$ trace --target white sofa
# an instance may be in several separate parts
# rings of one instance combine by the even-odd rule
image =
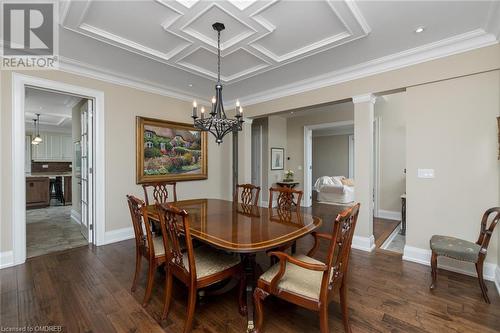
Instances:
[[[314,190],[316,190],[318,194],[317,199],[320,202],[329,202],[334,203],[345,204],[350,203],[354,201],[354,186],[344,185],[342,181],[346,178],[342,176],[336,176],[332,177],[328,176],[323,176],[318,178],[314,186]]]

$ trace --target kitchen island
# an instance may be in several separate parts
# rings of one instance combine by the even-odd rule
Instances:
[[[71,180],[72,174],[71,172],[35,172],[26,174],[26,208],[41,208],[50,206],[51,192],[51,186],[50,188],[51,179],[56,179],[60,176],[62,180],[63,204],[71,204],[72,196],[72,184]]]

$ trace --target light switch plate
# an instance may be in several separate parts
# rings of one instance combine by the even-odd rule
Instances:
[[[427,179],[431,179],[435,177],[434,169],[418,169],[417,173],[417,177],[420,178]]]

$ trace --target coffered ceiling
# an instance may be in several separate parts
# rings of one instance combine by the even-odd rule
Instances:
[[[398,2],[313,0],[303,1],[270,0],[266,1],[244,0],[209,1],[197,0],[86,1],[61,2],[60,51],[64,69],[83,70],[98,76],[112,77],[116,80],[162,92],[181,98],[209,98],[213,93],[213,85],[217,75],[217,36],[211,25],[215,22],[223,22],[226,27],[221,36],[222,61],[221,78],[226,87],[223,94],[230,100],[239,97],[244,101],[253,102],[290,91],[290,87],[321,79],[338,77],[367,66],[397,60],[404,63],[405,57],[416,56],[421,62],[432,53],[434,58],[498,42],[500,14],[499,3],[495,1],[402,1]],[[414,32],[419,25],[426,28],[420,35]]]

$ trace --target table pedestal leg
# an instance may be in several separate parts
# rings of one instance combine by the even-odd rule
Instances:
[[[254,311],[253,296],[253,292],[255,288],[257,267],[255,254],[243,254],[241,255],[244,266],[244,272],[246,279],[246,294],[245,292],[246,300],[246,308],[240,308],[240,312],[243,314],[246,313],[247,317],[247,332],[253,332],[255,327],[254,326]]]

